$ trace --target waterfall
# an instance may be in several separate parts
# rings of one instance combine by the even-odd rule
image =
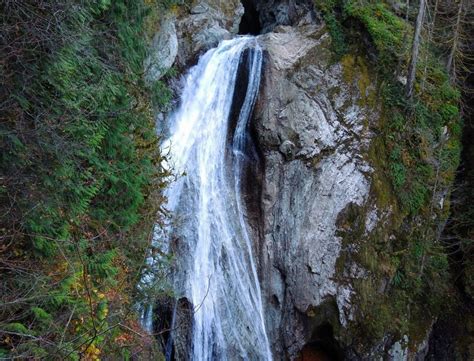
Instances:
[[[169,117],[170,136],[162,145],[163,151],[169,152],[169,164],[178,178],[166,191],[168,209],[173,215],[168,238],[178,244],[169,246],[176,250],[177,265],[174,276],[175,290],[178,297],[185,297],[192,305],[192,328],[189,360],[272,360],[265,328],[260,287],[253,252],[253,244],[247,221],[246,207],[242,195],[242,180],[246,165],[255,161],[249,130],[249,122],[259,88],[262,65],[262,51],[254,37],[247,36],[224,41],[216,48],[203,55],[196,66],[187,74],[179,108]],[[246,90],[240,110],[235,111],[233,102],[235,90],[241,92],[245,89],[236,89],[238,70],[246,66]],[[236,115],[236,123],[231,125],[231,113]],[[175,333],[180,332],[177,324]]]

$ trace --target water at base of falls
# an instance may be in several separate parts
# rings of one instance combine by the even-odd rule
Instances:
[[[170,136],[161,147],[169,153],[169,165],[178,178],[166,191],[168,210],[173,214],[173,221],[167,233],[173,241],[177,264],[173,280],[177,297],[188,299],[192,306],[192,327],[188,359],[193,360],[272,360],[265,328],[260,288],[253,253],[253,244],[247,222],[246,208],[242,198],[242,181],[246,165],[252,161],[252,147],[249,131],[249,121],[258,92],[262,65],[262,51],[254,37],[247,36],[221,42],[219,46],[203,55],[196,66],[187,75],[179,108],[169,117]],[[246,89],[235,89],[240,66],[246,66]],[[236,112],[233,105],[234,93],[244,92],[241,108]],[[236,114],[236,124],[230,124],[230,114]],[[179,325],[176,325],[175,337],[179,337]],[[151,313],[146,317],[150,328]]]

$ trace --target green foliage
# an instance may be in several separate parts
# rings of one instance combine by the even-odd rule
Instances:
[[[357,45],[364,34],[351,28],[357,22],[362,24],[376,49],[377,61],[375,65],[381,78],[380,92],[382,96],[385,116],[387,120],[383,133],[388,151],[387,169],[402,210],[407,214],[416,215],[428,204],[430,191],[439,180],[434,179],[439,176],[433,169],[433,163],[436,163],[434,151],[446,124],[455,124],[460,119],[456,115],[458,109],[453,88],[449,86],[445,72],[439,70],[439,64],[428,69],[435,73],[441,87],[436,86],[426,93],[430,95],[430,99],[420,99],[409,105],[405,99],[402,85],[396,80],[393,74],[406,60],[407,48],[407,36],[411,27],[390,11],[386,5],[381,3],[342,1],[337,5],[342,10],[340,17],[348,27],[344,30],[351,42]],[[453,150],[451,160],[454,166],[456,154]],[[445,183],[450,181],[451,177],[446,173]],[[338,7],[332,6],[332,13]],[[362,49],[352,49],[358,53]],[[451,174],[455,171],[451,167]]]
[[[430,198],[428,195],[436,184],[447,185],[453,180],[453,176],[459,160],[459,128],[460,120],[457,102],[457,98],[447,100],[443,96],[444,92],[423,93],[425,101],[419,99],[411,104],[400,103],[399,101],[391,102],[403,92],[400,86],[398,91],[393,91],[398,87],[394,84],[390,87],[385,85],[384,100],[385,114],[389,119],[388,126],[385,131],[387,138],[386,142],[391,148],[389,164],[393,186],[396,191],[403,209],[409,214],[417,214]],[[445,139],[449,133],[449,139]],[[436,163],[442,166],[436,167]]]
[[[344,33],[343,33],[341,24],[337,19],[333,13],[327,13],[323,16],[325,21],[332,39],[333,50],[336,56],[340,56],[347,52],[347,47]]]
[[[315,5],[317,9],[321,11],[322,15],[332,39],[333,51],[338,58],[348,51],[361,40],[357,29],[353,26],[355,22],[360,23],[365,28],[373,43],[377,51],[378,58],[377,65],[379,71],[387,71],[386,66],[391,65],[403,54],[407,51],[407,45],[404,37],[409,29],[409,27],[405,22],[390,11],[386,4],[380,2],[376,2],[345,0],[339,0],[325,1],[315,0]]]
[[[28,335],[31,334],[31,333],[26,326],[21,323],[17,322],[13,323],[9,323],[4,325],[3,328],[7,331],[24,335]]]
[[[75,359],[97,359],[101,349],[118,347],[117,354],[121,354],[121,344],[114,343],[115,338],[131,341],[135,337],[116,329],[118,324],[129,324],[129,329],[137,328],[130,298],[149,243],[149,234],[162,202],[159,195],[168,174],[160,166],[163,159],[158,149],[154,126],[153,107],[163,107],[172,95],[163,83],[145,84],[142,67],[148,50],[148,18],[158,19],[157,11],[173,5],[168,1],[54,0],[37,2],[31,1],[2,5],[2,33],[14,53],[2,66],[5,77],[0,126],[0,196],[2,217],[0,227],[7,236],[6,248],[1,248],[12,267],[2,270],[1,300],[12,304],[0,319],[0,330],[42,336],[37,338],[10,337],[7,344],[0,336],[0,346],[11,356]],[[113,315],[109,314],[109,306],[114,308]]]
[[[87,261],[88,269],[88,273],[92,276],[98,281],[104,279],[110,281],[115,286],[114,278],[118,273],[119,271],[117,267],[115,267],[113,263],[117,255],[117,250],[110,250],[108,251],[90,256]]]
[[[43,309],[39,307],[32,307],[31,309],[34,315],[37,320],[43,323],[48,324],[52,321],[52,317],[51,314],[50,314]]]
[[[410,27],[405,22],[389,10],[387,5],[381,2],[370,3],[372,2],[346,1],[344,6],[345,16],[356,18],[364,25],[370,36],[378,52],[378,65],[381,70],[385,65],[393,64],[406,50],[406,44],[404,41],[404,36]]]
[[[347,52],[347,46],[346,37],[344,33],[344,29],[336,13],[340,10],[340,1],[336,0],[331,1],[327,1],[315,0],[315,5],[318,10],[320,10],[332,40],[332,49],[337,59]]]
[[[390,157],[391,163],[390,162],[391,171],[391,175],[393,180],[393,184],[395,189],[399,189],[405,184],[406,180],[406,170],[404,165],[401,159],[401,149],[399,146],[395,146],[392,150]]]

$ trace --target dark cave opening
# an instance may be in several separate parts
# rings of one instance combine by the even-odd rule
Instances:
[[[298,356],[297,361],[341,361],[345,358],[343,352],[340,346],[334,337],[332,326],[328,323],[324,323],[315,329],[312,340],[305,345]]]
[[[260,34],[261,30],[261,26],[258,12],[254,1],[250,0],[241,0],[245,10],[240,23],[239,28],[239,34],[244,35],[256,35]]]

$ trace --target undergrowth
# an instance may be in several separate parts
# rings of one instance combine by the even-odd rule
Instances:
[[[150,234],[162,203],[161,192],[168,175],[160,166],[163,156],[159,153],[154,129],[153,104],[163,105],[168,97],[164,83],[145,84],[143,74],[148,41],[154,30],[150,18],[156,19],[172,3],[155,1],[107,0],[55,0],[49,1],[4,2],[1,6],[2,34],[2,77],[0,138],[0,199],[1,203],[0,278],[0,357],[31,359],[94,359],[116,357],[127,359],[151,345],[151,338],[143,333],[137,323],[135,289],[150,242]]]

